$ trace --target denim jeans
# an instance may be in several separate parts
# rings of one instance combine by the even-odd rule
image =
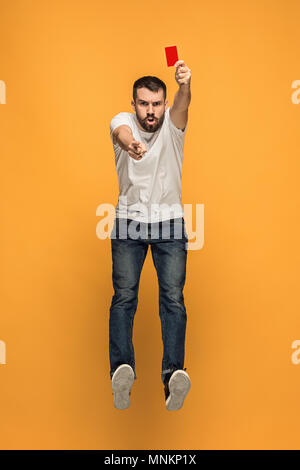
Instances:
[[[161,322],[163,349],[161,376],[163,383],[166,375],[178,369],[183,369],[185,350],[185,338],[187,318],[183,292],[186,276],[187,248],[188,237],[185,228],[185,222],[183,217],[152,223],[145,223],[123,218],[115,218],[113,230],[110,235],[112,255],[112,277],[114,292],[110,308],[109,325],[110,378],[119,365],[128,364],[133,368],[135,380],[136,378],[134,347],[132,342],[134,317],[136,312],[138,301],[138,293],[141,271],[150,245],[153,260],[157,275],[159,287],[159,314]]]

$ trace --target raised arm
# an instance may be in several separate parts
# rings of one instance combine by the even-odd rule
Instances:
[[[191,77],[191,71],[184,62],[183,60],[180,60],[175,63],[176,68],[175,79],[179,86],[179,88],[175,95],[173,104],[170,110],[170,117],[175,126],[180,129],[184,130],[187,123],[188,117],[188,109],[191,99],[191,91],[190,87]]]

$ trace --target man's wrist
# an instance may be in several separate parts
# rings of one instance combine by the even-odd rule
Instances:
[[[186,84],[179,84],[179,88],[180,92],[184,93],[189,94],[191,90],[190,87],[190,83]]]

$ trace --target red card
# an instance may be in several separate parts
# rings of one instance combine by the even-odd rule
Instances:
[[[167,63],[168,66],[173,66],[178,60],[177,46],[171,46],[169,47],[165,47],[165,51],[166,55]]]

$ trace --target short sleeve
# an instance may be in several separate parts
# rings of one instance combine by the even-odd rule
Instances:
[[[132,130],[132,124],[130,116],[130,113],[124,112],[120,112],[120,113],[113,117],[110,123],[110,137],[113,142],[113,138],[112,134],[114,130],[118,127],[122,125],[127,125],[131,127]]]
[[[175,126],[175,125],[171,119],[170,114],[170,109],[169,107],[166,111],[166,115],[167,119],[168,127],[170,131],[172,137],[177,147],[182,151],[184,146],[184,141],[187,128],[187,123],[183,131]]]

